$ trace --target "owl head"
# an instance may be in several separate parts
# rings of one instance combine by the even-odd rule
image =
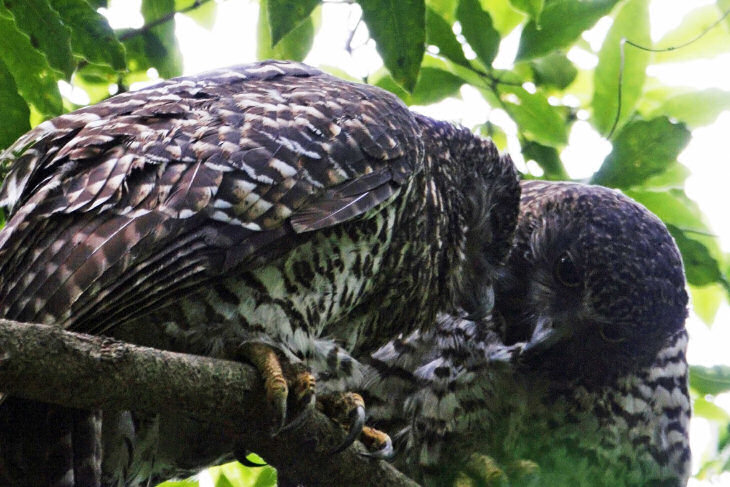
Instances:
[[[506,324],[503,331],[505,343],[525,342],[521,359],[554,375],[591,384],[600,384],[628,371],[651,363],[670,336],[684,329],[688,302],[681,256],[674,241],[664,224],[644,207],[617,191],[597,186],[539,181],[524,181],[522,185],[521,209],[512,250],[508,263],[496,285],[496,308]]]

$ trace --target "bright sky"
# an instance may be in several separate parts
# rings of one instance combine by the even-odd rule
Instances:
[[[223,1],[219,2],[216,22],[212,30],[206,30],[185,16],[176,16],[178,38],[184,57],[184,73],[189,74],[228,65],[256,61],[256,24],[258,16],[258,2],[245,0]],[[707,216],[711,227],[720,237],[724,252],[730,252],[730,191],[727,187],[730,176],[730,157],[726,144],[730,129],[730,111],[725,111],[714,124],[694,131],[691,142],[679,157],[680,162],[690,168],[692,173],[686,184],[687,194],[698,203]],[[352,41],[353,50],[350,54],[344,49],[348,35],[359,19],[359,6],[325,2],[322,8],[322,27],[311,52],[305,61],[311,65],[334,66],[358,78],[378,70],[382,63],[363,25],[359,27]],[[451,99],[421,110],[437,118],[459,122],[469,127],[483,122],[486,116],[506,130],[508,137],[508,149],[517,163],[531,171],[540,169],[524,165],[519,153],[515,126],[502,110],[492,110],[474,88],[463,87],[460,99]],[[730,76],[730,53],[710,59],[652,66],[648,72],[668,85],[728,89]],[[692,363],[705,365],[730,364],[727,348],[730,343],[730,307],[724,305],[718,313],[713,327],[709,328],[693,316],[688,323],[691,339],[688,359]],[[573,124],[568,146],[561,155],[572,178],[586,177],[594,172],[611,149],[610,143],[601,138],[585,120]],[[653,0],[651,4],[652,39],[657,40],[679,24],[688,11],[703,5],[713,4],[714,0]],[[113,27],[140,27],[143,23],[139,10],[140,0],[113,0],[107,14]],[[715,434],[705,419],[693,420],[691,437],[696,466],[706,453],[709,436]],[[502,41],[496,64],[501,68],[509,67],[516,51],[519,31]],[[599,47],[611,23],[604,19],[583,37],[594,47]],[[595,66],[597,58],[587,51],[574,48],[568,53],[571,60],[581,67],[590,68]],[[730,474],[709,482],[692,481],[689,486],[730,485]],[[730,395],[718,400],[730,412]]]

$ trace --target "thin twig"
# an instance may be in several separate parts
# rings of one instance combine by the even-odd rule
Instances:
[[[679,45],[662,48],[655,48],[647,47],[632,41],[626,38],[622,38],[620,42],[620,61],[618,77],[617,110],[612,126],[606,137],[609,140],[613,135],[620,119],[622,104],[622,98],[623,78],[625,62],[625,45],[627,44],[633,47],[647,52],[651,52],[655,53],[672,51],[686,47],[699,40],[714,28],[719,25],[722,21],[730,15],[730,9],[728,9],[714,22],[692,39]]]

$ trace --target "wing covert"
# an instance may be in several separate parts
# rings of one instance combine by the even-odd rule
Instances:
[[[27,279],[3,283],[4,308],[18,319],[51,320],[42,313],[52,304],[69,316],[71,305],[90,310],[99,305],[102,295],[87,303],[82,296],[93,286],[111,287],[115,280],[148,281],[150,290],[164,285],[151,272],[183,277],[171,287],[184,286],[237,265],[271,242],[354,219],[396,195],[411,176],[422,169],[423,150],[419,127],[410,111],[392,95],[374,87],[346,82],[297,63],[270,62],[170,80],[149,88],[124,94],[40,125],[0,156],[13,164],[0,193],[0,201],[11,208],[8,223],[0,234],[0,255],[13,255],[0,263],[0,271],[8,275],[26,268]],[[43,228],[47,250],[30,257],[22,249],[34,241],[38,228]],[[184,250],[175,244],[182,239],[190,243]],[[191,264],[182,270],[182,253]],[[70,248],[60,248],[58,242],[72,243]],[[142,265],[153,258],[155,266]]]

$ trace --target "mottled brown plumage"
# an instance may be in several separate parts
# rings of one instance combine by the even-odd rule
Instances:
[[[433,322],[437,311],[464,308],[475,316],[486,314],[493,304],[490,274],[480,271],[504,258],[515,222],[519,189],[510,159],[499,156],[493,145],[463,129],[411,113],[398,99],[382,90],[333,78],[303,64],[267,62],[166,81],[153,87],[121,95],[42,124],[24,136],[0,157],[11,168],[0,194],[0,203],[10,209],[8,223],[0,234],[0,314],[21,321],[53,323],[76,331],[110,334],[137,343],[214,356],[235,357],[242,342],[264,342],[291,359],[326,357],[331,349],[319,346],[319,336],[335,337],[350,353],[367,353],[394,335]],[[3,456],[13,448],[13,441],[35,442],[17,432],[0,431]],[[72,485],[82,466],[76,465],[59,485]],[[38,405],[34,421],[45,422],[46,408]],[[22,461],[5,469],[23,475]],[[484,244],[494,247],[490,254],[482,252]],[[30,414],[36,406],[21,404]]]

